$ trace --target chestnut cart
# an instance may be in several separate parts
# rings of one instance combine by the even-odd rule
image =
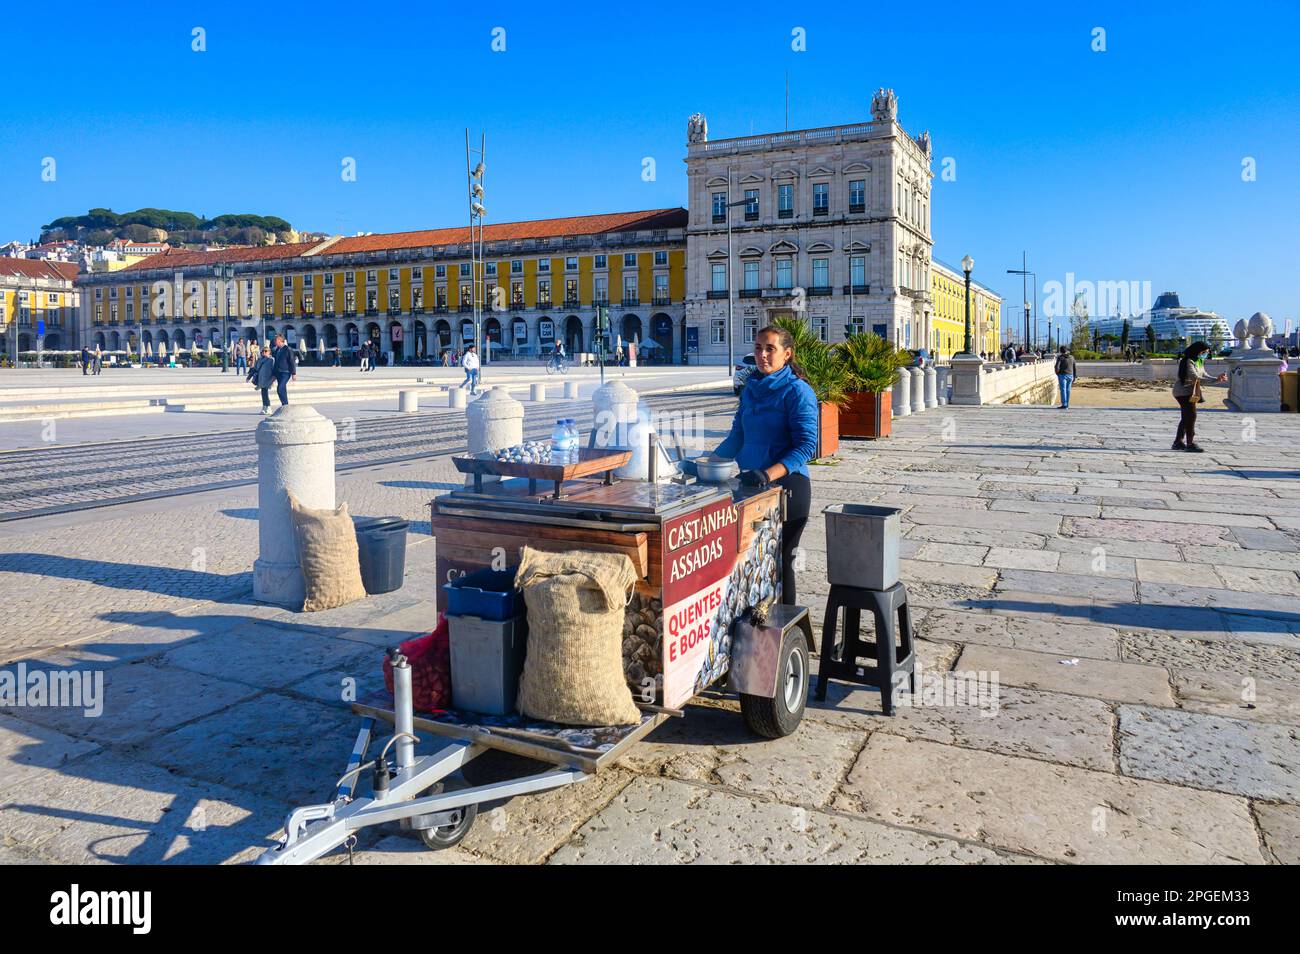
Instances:
[[[431,502],[431,527],[437,541],[437,575],[441,584],[505,559],[515,564],[521,546],[557,550],[600,550],[627,553],[639,577],[624,624],[624,671],[642,714],[636,725],[587,728],[540,722],[521,715],[494,716],[455,710],[416,714],[412,702],[410,668],[400,654],[393,654],[394,695],[352,704],[363,721],[350,758],[329,802],[295,809],[287,818],[282,843],[264,853],[258,863],[303,863],[355,842],[356,829],[392,821],[419,832],[426,845],[436,850],[457,844],[469,831],[480,804],[581,782],[609,765],[666,719],[683,715],[683,706],[702,690],[725,689],[739,692],[743,717],[756,733],[773,739],[797,730],[807,694],[812,633],[806,608],[780,605],[780,542],[783,502],[780,488],[756,491],[720,484],[614,481],[610,472],[627,461],[627,454],[585,451],[579,462],[565,467],[500,463],[485,456],[456,458],[457,466],[476,480]],[[538,774],[443,792],[441,782],[459,769],[472,782],[474,758],[495,749],[551,765]],[[430,755],[416,756],[415,742],[432,735],[446,744]],[[380,726],[388,737],[374,758],[367,758]],[[370,794],[358,795],[362,777],[368,777]],[[440,584],[437,606],[444,608],[446,597]]]

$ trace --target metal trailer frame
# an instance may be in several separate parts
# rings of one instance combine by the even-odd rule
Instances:
[[[527,743],[491,727],[457,726],[415,716],[410,665],[400,653],[393,653],[394,709],[353,702],[353,711],[362,716],[362,723],[346,768],[330,802],[299,807],[288,813],[281,842],[263,852],[256,861],[259,865],[306,864],[339,847],[352,847],[358,829],[394,821],[411,830],[451,829],[459,834],[438,847],[451,847],[467,833],[481,803],[558,788],[588,779],[669,718],[683,715],[680,711],[651,706],[642,722],[608,749],[599,751],[560,744],[555,748]],[[808,610],[798,606],[765,631],[771,638],[751,638],[750,664],[729,674],[729,687],[773,698],[782,688],[775,684],[777,656],[786,633],[798,626],[813,648]],[[552,770],[516,779],[417,797],[491,748],[556,764]],[[365,761],[378,720],[393,723],[393,734],[376,760]],[[447,744],[430,755],[415,757],[416,728],[445,737]],[[373,768],[373,794],[367,797],[354,797],[360,774]],[[389,768],[388,750],[396,745],[395,772]],[[808,687],[806,668],[802,690],[806,699]],[[758,684],[744,684],[757,677]]]

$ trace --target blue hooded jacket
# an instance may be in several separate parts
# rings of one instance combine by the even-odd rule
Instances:
[[[808,462],[816,456],[819,425],[819,405],[810,385],[794,375],[787,365],[778,371],[765,376],[751,374],[741,395],[739,407],[728,435],[715,451],[715,455],[735,459],[741,470],[765,469],[777,463],[783,464],[788,473],[808,475]]]

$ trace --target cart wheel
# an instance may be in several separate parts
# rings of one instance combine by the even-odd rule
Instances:
[[[453,847],[461,842],[471,829],[477,814],[477,804],[471,804],[460,809],[461,815],[460,820],[453,824],[435,828],[421,829],[419,833],[422,840],[427,847],[432,850],[441,850]]]
[[[806,704],[809,680],[809,655],[806,640],[801,630],[796,628],[786,633],[781,646],[776,697],[772,698],[740,693],[741,710],[747,724],[755,733],[768,738],[780,738],[792,734],[800,724]]]

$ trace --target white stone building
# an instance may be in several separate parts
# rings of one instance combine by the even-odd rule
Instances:
[[[779,316],[802,313],[827,341],[842,340],[849,326],[883,335],[907,348],[929,341],[931,237],[931,150],[928,132],[912,137],[897,122],[897,100],[892,90],[878,90],[872,100],[870,122],[709,141],[706,120],[697,113],[688,125],[688,187],[686,349],[690,363],[724,363],[728,356],[728,335],[735,335],[731,353],[737,357],[749,351],[756,330]],[[735,329],[728,329],[728,296],[733,307]],[[731,255],[728,263],[728,216],[731,224]]]

